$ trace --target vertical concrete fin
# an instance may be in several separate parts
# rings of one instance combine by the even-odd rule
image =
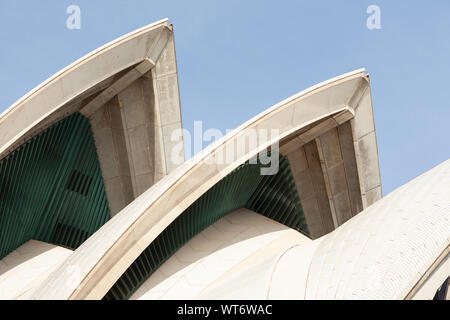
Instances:
[[[362,210],[362,205],[358,174],[357,170],[351,128],[349,121],[341,125],[328,131],[318,139],[323,159],[323,171],[329,186],[327,190],[332,203],[331,206],[334,210],[336,216],[337,226],[341,225]]]
[[[326,234],[334,229],[334,225],[330,207],[327,195],[326,188],[316,141],[312,141],[286,155],[291,167],[297,189],[301,202],[310,235],[314,239]]]

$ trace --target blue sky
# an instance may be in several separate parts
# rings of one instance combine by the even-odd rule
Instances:
[[[384,195],[406,182],[450,157],[450,90],[448,77],[450,73],[450,0],[418,1],[407,0],[387,1],[376,0],[282,1],[231,0],[223,1],[205,0],[175,1],[129,0],[125,1],[111,0],[42,0],[38,1],[2,0],[0,4],[0,113],[31,89],[65,66],[101,45],[137,28],[166,17],[175,25],[175,32],[184,128],[192,130],[194,120],[202,120],[204,128],[232,129],[279,101],[320,81],[363,67],[370,73]],[[81,7],[81,30],[66,29],[67,8],[71,3]],[[366,29],[367,7],[373,4],[381,8],[381,30]]]

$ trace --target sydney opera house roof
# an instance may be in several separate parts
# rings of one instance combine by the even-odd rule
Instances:
[[[450,159],[383,197],[369,75],[362,68],[334,78],[302,91],[269,108],[210,145],[192,158],[184,161],[181,110],[173,26],[165,19],[130,33],[88,54],[45,81],[0,115],[0,299],[434,299],[450,299],[449,281],[450,271]]]

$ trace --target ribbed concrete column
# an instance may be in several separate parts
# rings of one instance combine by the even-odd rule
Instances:
[[[134,82],[93,114],[90,118],[105,185],[112,216],[116,213],[155,183],[155,173],[164,155],[156,151],[155,126],[155,108],[152,79],[142,77]]]
[[[94,137],[97,143],[99,156],[112,214],[116,213],[175,168],[178,164],[172,161],[172,151],[175,144],[181,141],[172,139],[173,131],[181,128],[181,119],[179,107],[178,88],[176,77],[176,73],[158,79],[158,72],[154,69],[135,81],[92,115],[91,120]],[[181,148],[182,156],[184,157],[183,149]]]
[[[106,195],[107,195],[111,215],[115,215],[118,212],[134,199],[133,187],[132,186],[129,160],[127,155],[126,134],[123,125],[121,112],[118,98],[116,96],[98,110],[90,117],[91,129],[92,129],[104,181]]]
[[[298,148],[286,155],[291,167],[303,209],[310,234],[313,239],[317,238],[334,230],[334,224],[328,198],[323,174],[320,161],[317,145],[315,140],[314,140]]]
[[[371,90],[368,77],[360,80],[360,88],[348,103],[355,109],[355,117],[351,120],[354,148],[356,157],[363,207],[365,208],[382,198],[382,190],[381,177],[378,159],[378,152],[376,134],[372,104]]]
[[[160,171],[162,154],[155,148],[155,115],[156,111],[155,106],[152,80],[146,77],[142,77],[136,81],[126,89],[119,93],[118,98],[120,105],[121,116],[123,129],[125,133],[125,140],[128,153],[128,159],[130,166],[130,173],[133,189],[133,193],[135,198],[141,194],[151,186],[155,181],[155,174],[156,170]]]
[[[330,130],[318,138],[319,150],[319,154],[323,160],[323,164],[322,168],[327,186],[328,196],[330,200],[330,205],[336,220],[336,226],[339,226],[362,210],[362,205],[360,188],[353,143],[351,126],[348,121],[343,124]]]
[[[164,159],[165,171],[160,173],[164,175],[169,173],[184,161],[184,148],[176,148],[180,152],[173,154],[175,147],[183,143],[182,137],[174,140],[172,135],[174,131],[182,128],[181,108],[177,72],[177,65],[174,35],[172,33],[167,42],[166,46],[162,52],[155,66],[152,70],[152,74],[155,97],[155,107],[159,116],[155,124],[161,138],[162,143],[161,147],[165,156]],[[158,181],[161,176],[156,172]],[[172,157],[177,155],[178,159]]]
[[[97,98],[89,102],[84,109],[84,114],[90,119],[98,153],[110,209],[112,215],[117,213],[133,200],[174,169],[184,161],[184,151],[182,137],[173,136],[174,131],[182,128],[175,48],[173,34],[170,33],[164,42],[165,46],[160,52],[155,66],[138,77],[131,77],[125,76],[119,79],[117,83],[123,84],[130,80],[127,85],[117,86],[121,90],[106,89],[99,96],[108,96],[107,104],[101,105],[101,99]],[[143,72],[152,66],[148,61],[147,69],[142,68],[138,69]],[[174,150],[178,151],[178,160],[173,157]],[[111,92],[115,94],[110,100],[109,95]]]

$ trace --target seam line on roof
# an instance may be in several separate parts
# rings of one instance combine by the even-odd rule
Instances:
[[[370,134],[375,133],[375,130],[373,130],[365,134],[358,138],[356,139],[358,140],[353,140],[354,142],[358,142]]]
[[[413,286],[409,292],[405,295],[403,299],[406,300],[412,300],[414,297],[420,290],[423,286],[427,279],[430,278],[433,273],[444,260],[450,253],[450,245],[448,245],[440,255],[436,258]]]
[[[266,294],[266,299],[270,299],[269,297],[271,289],[273,278],[274,274],[281,259],[287,252],[294,248],[301,246],[302,245],[296,244],[298,245],[294,245],[288,248],[278,257],[273,266],[271,272],[269,283]]]
[[[366,190],[365,189],[365,193],[366,193],[375,189],[381,186],[381,184],[377,184],[377,185],[373,187]]]

